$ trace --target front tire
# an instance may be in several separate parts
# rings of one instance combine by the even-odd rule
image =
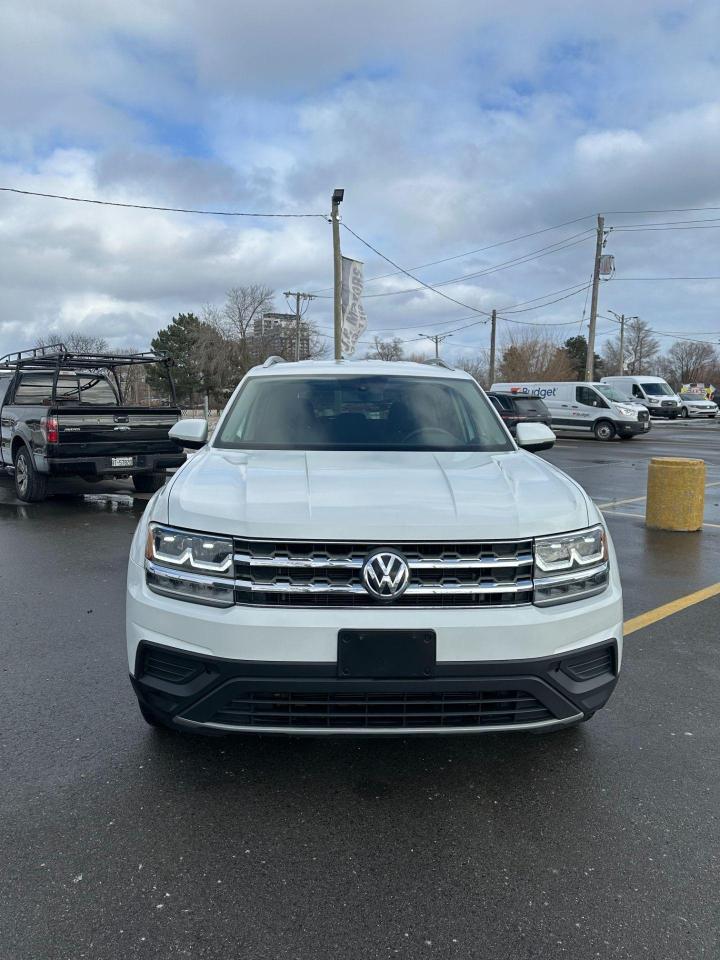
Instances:
[[[25,502],[39,502],[45,500],[47,493],[47,477],[37,472],[31,453],[25,445],[18,449],[15,458],[15,487],[18,498]]]
[[[165,483],[166,477],[164,473],[149,473],[147,474],[137,474],[132,477],[133,484],[136,491],[140,493],[153,493],[160,489]]]
[[[616,433],[614,425],[610,421],[602,420],[596,423],[593,430],[594,435],[597,440],[604,441],[609,441],[613,439]]]
[[[684,419],[687,419],[689,415],[687,410],[686,408],[682,408],[680,412],[680,417]]]

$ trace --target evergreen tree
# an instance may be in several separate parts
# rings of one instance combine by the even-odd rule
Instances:
[[[172,371],[179,403],[189,403],[203,394],[205,389],[204,377],[200,360],[199,347],[205,325],[201,320],[192,313],[181,313],[174,317],[169,325],[158,332],[151,342],[151,348],[155,351],[165,353],[173,358],[174,364]],[[162,369],[149,365],[147,379],[152,388],[164,394],[167,389],[167,382]]]

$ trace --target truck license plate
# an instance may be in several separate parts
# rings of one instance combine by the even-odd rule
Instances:
[[[126,457],[111,457],[111,467],[132,467],[134,464],[134,459],[131,455]]]

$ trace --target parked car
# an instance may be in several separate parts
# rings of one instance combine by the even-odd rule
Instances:
[[[635,376],[625,375],[604,377],[601,382],[609,385],[625,395],[629,395],[644,405],[652,416],[675,419],[680,415],[680,398],[663,378],[649,375]]]
[[[487,395],[493,405],[498,411],[503,421],[513,436],[515,436],[517,424],[521,422],[534,422],[543,423],[547,426],[551,427],[551,419],[550,412],[544,402],[537,397],[520,396],[507,393],[494,392],[490,391]]]
[[[542,423],[518,422],[516,443],[470,375],[439,364],[270,361],[251,370],[233,393],[210,440],[206,420],[181,420],[170,433],[182,445],[199,450],[150,501],[134,535],[128,564],[126,625],[128,667],[143,717],[151,725],[208,733],[365,734],[484,733],[490,731],[551,730],[582,722],[605,704],[615,685],[621,660],[623,613],[618,566],[603,515],[575,481],[531,452],[553,446],[554,434]]]
[[[708,399],[704,393],[702,394],[680,394],[680,417],[685,418],[696,417],[715,418],[718,413],[718,406],[716,402]]]
[[[608,441],[617,437],[627,439],[650,431],[650,417],[644,406],[626,398],[607,384],[565,381],[555,382],[513,382],[493,384],[490,390],[494,393],[510,394],[519,398],[534,398],[541,399],[550,413],[552,429],[556,432],[591,433],[598,440]]]
[[[61,344],[46,348],[37,348],[8,355],[0,359],[0,413],[1,425],[0,467],[14,474],[17,497],[27,502],[44,500],[49,478],[78,476],[92,483],[105,478],[131,477],[136,491],[153,492],[164,483],[167,469],[182,465],[187,457],[180,444],[168,437],[168,431],[178,421],[181,412],[175,401],[170,358],[152,353],[125,355],[72,353]],[[127,401],[127,372],[148,364],[158,366],[167,376],[170,400],[163,406],[151,406]]]

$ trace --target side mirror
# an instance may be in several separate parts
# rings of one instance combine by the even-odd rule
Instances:
[[[556,437],[552,430],[543,423],[519,423],[516,428],[516,439],[519,446],[531,452],[537,452],[552,448],[555,442]]]
[[[200,449],[206,444],[208,436],[208,422],[204,419],[181,419],[169,431],[169,437],[185,448],[192,449]]]

